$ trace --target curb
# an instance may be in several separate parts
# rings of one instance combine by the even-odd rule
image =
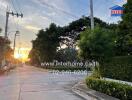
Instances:
[[[107,95],[91,89],[88,89],[84,83],[85,82],[79,82],[79,83],[75,85],[72,87],[72,91],[76,94],[82,97],[83,98],[85,99],[83,100],[120,100],[113,97]],[[90,98],[92,99],[89,99]]]

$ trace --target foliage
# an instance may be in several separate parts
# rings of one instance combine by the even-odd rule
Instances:
[[[11,61],[13,58],[13,49],[9,46],[7,46],[6,49],[7,49],[5,55],[5,57],[6,59]]]
[[[39,51],[33,48],[29,53],[29,58],[32,58],[30,60],[30,64],[33,65],[39,65],[40,63],[40,56]]]
[[[62,27],[56,26],[55,24],[51,24],[49,27],[44,30],[40,30],[37,35],[37,37],[36,39],[32,41],[33,47],[32,46],[32,51],[29,56],[31,60],[31,62],[34,62],[35,64],[35,60],[33,59],[36,59],[36,63],[39,63],[45,61],[50,61],[54,59],[55,59],[56,52],[59,56],[64,51],[62,50],[58,50],[62,48],[61,47],[65,46],[69,48],[76,48],[77,44],[77,41],[80,40],[80,32],[84,31],[87,28],[85,27],[90,27],[90,18],[88,17],[83,17],[79,19],[70,23],[69,25]],[[111,29],[115,27],[117,25],[113,24],[108,24],[97,18],[95,18],[95,25],[100,25],[101,27],[105,27],[107,29]],[[35,56],[33,56],[34,54],[35,53]],[[35,51],[37,52],[33,52],[34,51]],[[69,59],[68,57],[67,59]]]
[[[100,68],[101,67],[97,66],[93,69],[92,75],[90,77],[99,78],[103,77],[102,76],[100,72]]]
[[[77,50],[73,48],[64,48],[66,49],[62,49],[58,50],[56,55],[55,60],[60,61],[66,62],[67,61],[73,61],[71,62],[79,60],[78,59],[77,54]]]
[[[102,63],[103,59],[110,58],[111,56],[115,56],[114,55],[115,39],[114,32],[110,31],[112,30],[105,29],[98,27],[97,27],[93,30],[88,29],[81,33],[81,40],[79,42],[80,51],[79,53],[80,57],[81,57],[86,60],[92,60],[97,61],[101,63]]]
[[[10,60],[12,58],[12,54],[13,52],[9,45],[10,43],[10,41],[9,40],[4,38],[0,36],[0,66],[1,64],[1,63],[4,57],[5,56],[7,60]]]
[[[123,57],[119,56],[121,57],[115,57],[110,60],[111,61],[107,61],[102,65],[100,66],[100,70],[102,77],[104,77],[116,79],[121,80],[128,81],[132,82],[132,56],[121,56]]]
[[[57,49],[59,46],[60,39],[60,35],[62,30],[61,28],[52,23],[46,30],[40,30],[38,34],[37,33],[37,37],[36,40],[32,41],[33,45],[32,51],[30,54],[31,60],[33,60],[34,58],[32,58],[34,54],[33,54],[34,52],[33,51],[38,51],[34,53],[38,53],[39,54],[35,54],[37,58],[35,58],[36,59],[40,59],[41,62],[46,61],[52,61],[54,58],[56,54]]]
[[[125,84],[115,82],[98,79],[94,78],[89,77],[91,78],[88,78],[86,79],[86,83],[88,87],[97,91],[107,94],[107,95],[115,97],[120,99],[121,100],[132,100],[132,86]]]
[[[127,2],[124,6],[125,10],[124,11],[124,15],[122,16],[122,20],[119,24],[118,28],[118,32],[117,47],[117,51],[118,49],[117,54],[120,55],[129,55],[127,54],[132,55],[132,0],[127,0]]]
[[[0,34],[2,30],[0,27]]]
[[[64,31],[62,38],[61,44],[64,44],[68,47],[75,47],[77,44],[77,40],[80,40],[80,33],[86,29],[88,27],[90,27],[90,18],[88,17],[83,16],[83,17],[70,23],[69,25],[63,27]],[[100,25],[100,27],[105,27],[103,28],[110,29],[115,30],[115,29],[117,25],[115,24],[108,24],[105,22],[104,22],[98,18],[94,18],[95,24],[95,26]]]

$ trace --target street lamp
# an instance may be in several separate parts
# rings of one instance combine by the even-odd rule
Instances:
[[[19,36],[20,32],[18,31],[17,30],[14,36],[14,44],[13,49],[15,55],[15,51],[16,41],[16,36]]]

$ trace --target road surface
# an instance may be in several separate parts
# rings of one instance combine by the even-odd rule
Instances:
[[[25,67],[21,67],[17,68],[9,73],[0,77],[0,100],[85,100],[72,92],[71,89],[72,86],[79,81],[80,81],[85,78],[85,75],[65,73],[51,73],[47,71],[37,68],[29,66],[23,66]],[[91,96],[90,98],[89,96],[89,100],[92,100]]]

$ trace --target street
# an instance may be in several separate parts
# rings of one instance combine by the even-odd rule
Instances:
[[[56,73],[52,73],[48,71],[41,69],[25,65],[24,67],[19,67],[9,73],[5,74],[7,75],[0,76],[0,100],[84,100],[84,99],[74,93],[73,93],[71,89],[73,85],[85,78],[85,75],[81,74],[70,74]],[[93,100],[90,96],[89,99],[89,100]]]

